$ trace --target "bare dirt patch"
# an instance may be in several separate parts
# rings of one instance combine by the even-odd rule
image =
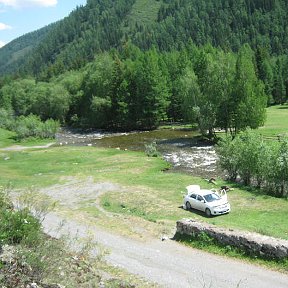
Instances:
[[[78,222],[95,226],[106,229],[108,228],[111,232],[138,239],[161,238],[164,233],[173,235],[175,228],[175,223],[170,222],[168,223],[161,221],[157,223],[146,221],[138,217],[110,212],[104,209],[100,203],[102,196],[107,193],[112,193],[114,197],[119,197],[119,199],[125,195],[130,195],[137,190],[141,191],[142,187],[124,187],[112,182],[94,182],[94,178],[90,176],[83,179],[79,179],[71,176],[61,178],[62,183],[41,189],[39,192],[49,197],[52,201],[56,201],[57,212],[70,219],[77,219]]]
[[[29,146],[15,145],[4,148],[1,148],[0,150],[3,151],[20,151],[28,149],[45,149],[50,147],[56,143],[49,143],[45,145]]]
[[[88,177],[82,181],[72,177],[68,178],[64,178],[69,181],[64,184],[59,184],[42,189],[40,192],[45,194],[56,200],[59,204],[74,210],[81,208],[81,203],[85,201],[90,203],[90,206],[94,206],[103,212],[107,212],[99,205],[99,197],[104,194],[108,192],[117,191],[121,191],[122,189],[119,185],[111,182],[107,182],[95,183],[92,177]]]

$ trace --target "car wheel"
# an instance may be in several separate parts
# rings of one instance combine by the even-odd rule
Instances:
[[[187,201],[186,204],[186,210],[191,210],[191,206],[190,202]]]
[[[208,208],[206,208],[205,212],[206,216],[210,217],[211,215],[211,210]]]

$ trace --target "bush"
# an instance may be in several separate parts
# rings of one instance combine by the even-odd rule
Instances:
[[[28,209],[14,210],[13,206],[8,197],[8,192],[4,188],[0,187],[0,244],[17,244],[23,241],[27,242],[28,245],[36,242],[40,234],[41,225],[39,220],[32,216]]]
[[[148,157],[156,157],[160,156],[160,152],[157,149],[157,144],[154,140],[153,142],[149,144],[145,144],[145,152]]]
[[[38,219],[33,217],[27,209],[23,210],[17,211],[6,209],[1,212],[0,231],[0,238],[1,244],[17,244],[23,241],[28,245],[36,242],[39,236],[41,225]]]
[[[255,185],[259,188],[261,188],[271,195],[279,197],[287,197],[288,193],[288,139],[283,139],[279,142],[268,142],[263,140],[257,133],[250,131],[246,131],[241,133],[233,139],[230,137],[225,138],[220,141],[216,150],[219,156],[219,161],[220,167],[228,173],[229,180],[235,180],[238,175],[245,185]]]
[[[12,112],[10,112],[2,108],[0,110],[0,128],[6,129],[12,131],[10,130],[14,130],[15,124],[15,120],[13,115]]]
[[[26,117],[22,116],[18,117],[16,121],[15,130],[17,136],[16,136],[18,140],[21,140],[25,138],[34,137],[43,139],[46,138],[54,138],[57,131],[60,125],[59,122],[51,119],[49,119],[44,122],[41,121],[40,117],[32,114],[30,114],[30,115]]]
[[[4,109],[0,109],[0,127],[8,130],[16,132],[16,136],[17,140],[21,140],[26,138],[33,137],[42,139],[49,138],[55,138],[55,134],[56,134],[60,126],[60,122],[52,119],[49,119],[44,122],[41,121],[40,117],[32,114],[25,116],[14,117],[10,112]]]

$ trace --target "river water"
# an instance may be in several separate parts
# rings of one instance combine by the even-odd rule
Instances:
[[[123,133],[111,133],[95,131],[94,132],[84,133],[71,130],[62,130],[57,136],[58,145],[75,145],[114,148],[124,150],[141,151],[145,151],[145,145],[155,141],[157,144],[157,150],[161,153],[163,158],[171,164],[171,168],[170,171],[175,172],[179,171],[206,178],[215,177],[221,174],[221,172],[217,167],[217,156],[214,147],[210,144],[199,140],[197,133],[189,130],[181,130],[163,129],[163,130]]]

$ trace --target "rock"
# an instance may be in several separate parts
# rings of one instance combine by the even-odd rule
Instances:
[[[169,239],[168,238],[167,236],[162,236],[161,239],[161,241],[165,241]]]
[[[38,284],[34,282],[30,284],[27,284],[26,288],[41,288],[37,285]]]
[[[233,229],[227,229],[221,228],[208,224],[200,222],[184,219],[177,222],[177,233],[182,234],[189,235],[193,236],[204,232],[211,237],[217,240],[220,244],[239,248],[245,251],[248,255],[260,256],[264,258],[275,259],[282,259],[288,257],[288,240],[279,239],[262,235],[257,233],[246,232],[240,231]]]
[[[2,252],[0,256],[0,261],[4,263],[10,264],[12,263],[14,259],[14,255],[16,251],[16,250],[13,246],[5,245],[3,246],[2,247]]]

